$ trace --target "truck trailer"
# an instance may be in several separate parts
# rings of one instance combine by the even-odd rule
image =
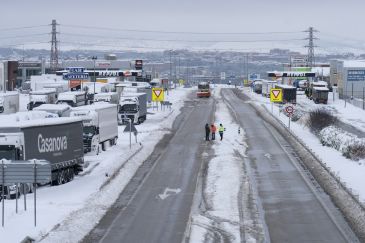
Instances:
[[[71,106],[72,107],[76,107],[86,105],[88,101],[87,94],[86,92],[80,91],[67,91],[69,92],[64,92],[59,94],[58,97],[57,104],[64,103],[65,103]]]
[[[43,111],[57,115],[59,117],[68,117],[70,116],[71,108],[69,105],[65,104],[44,104],[32,109],[35,111]]]
[[[262,85],[261,92],[262,96],[266,97],[270,97],[270,90],[275,87],[275,86],[277,83],[277,81],[267,80],[262,80]]]
[[[19,93],[14,91],[9,91],[11,92],[0,93],[0,114],[10,114],[15,113],[19,111]]]
[[[107,102],[113,104],[118,104],[119,100],[119,96],[117,92],[106,92],[102,93],[98,93],[94,95],[94,102]]]
[[[111,147],[117,143],[118,135],[117,105],[102,102],[98,102],[91,105],[81,107],[73,108],[70,115],[72,117],[80,117],[83,121],[83,138],[84,152],[93,152],[98,155],[101,150],[105,150],[108,142]]]
[[[42,89],[44,90],[32,91],[30,92],[29,97],[29,102],[27,106],[28,110],[33,110],[33,108],[37,107],[43,104],[55,104],[57,99],[57,94],[55,89]]]
[[[146,120],[147,112],[147,97],[146,93],[126,93],[128,94],[123,94],[120,98],[119,103],[118,118],[118,122],[119,124],[123,124],[127,123],[131,120],[133,124],[139,124],[145,121]]]
[[[295,104],[296,102],[296,87],[288,85],[282,84],[277,84],[276,83],[275,88],[280,89],[282,89],[282,103],[290,103]]]
[[[33,159],[46,160],[51,163],[52,175],[52,185],[59,185],[71,181],[83,168],[84,159],[82,135],[83,127],[81,118],[47,118],[41,119],[6,123],[6,122],[0,124],[0,158],[10,160],[29,160]]]

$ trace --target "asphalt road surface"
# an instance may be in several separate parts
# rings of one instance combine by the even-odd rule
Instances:
[[[357,242],[347,224],[340,213],[336,209],[328,197],[313,180],[309,180],[300,167],[299,163],[293,155],[292,150],[283,137],[274,130],[270,125],[263,121],[250,104],[237,97],[234,91],[230,89],[223,89],[222,93],[227,101],[231,106],[237,116],[238,121],[245,130],[248,146],[248,157],[252,172],[256,182],[257,192],[266,224],[266,237],[272,242]]]
[[[189,217],[198,174],[201,166],[200,153],[206,144],[204,140],[204,125],[211,119],[213,106],[213,99],[196,99],[192,96],[193,101],[185,105],[185,110],[175,123],[176,131],[170,136],[165,137],[145,163],[139,170],[123,192],[115,204],[83,242],[176,242],[180,242],[184,239],[185,230]]]

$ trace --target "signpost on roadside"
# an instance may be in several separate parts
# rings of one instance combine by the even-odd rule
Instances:
[[[18,196],[18,187],[19,183],[29,184],[33,183],[34,197],[34,225],[35,227],[37,222],[36,207],[36,188],[38,183],[44,184],[48,183],[52,180],[51,171],[51,166],[49,162],[44,160],[37,160],[35,159],[27,161],[11,161],[2,159],[0,169],[0,178],[2,193],[2,227],[4,227],[4,220],[5,208],[4,203],[5,197],[4,193],[5,189],[5,186],[16,185],[16,199]],[[24,199],[25,201],[25,191],[23,186]],[[17,207],[17,200],[16,202],[16,209]]]
[[[136,139],[136,144],[137,142],[137,136],[138,132],[136,128],[133,124],[131,118],[129,121],[129,124],[127,124],[123,132],[129,132],[129,140],[130,150],[131,148],[131,137],[132,131]]]
[[[283,99],[283,94],[282,89],[279,89],[274,88],[270,89],[270,94],[271,110],[273,114],[273,103],[277,102],[281,103]]]
[[[290,131],[290,124],[291,116],[293,115],[294,111],[294,107],[291,105],[290,105],[285,108],[285,109],[288,114],[288,119],[289,117],[288,121],[288,125]]]

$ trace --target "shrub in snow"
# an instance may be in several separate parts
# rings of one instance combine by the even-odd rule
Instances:
[[[309,113],[306,125],[308,126],[313,133],[317,134],[323,129],[326,127],[330,126],[335,125],[339,122],[338,121],[337,117],[333,116],[331,112],[327,110],[319,108],[319,109],[314,110],[309,112]]]
[[[322,144],[327,146],[332,147],[339,151],[346,157],[353,160],[365,159],[365,139],[358,138],[356,135],[346,132],[341,129],[334,126],[330,126],[323,129],[319,132],[319,137]]]

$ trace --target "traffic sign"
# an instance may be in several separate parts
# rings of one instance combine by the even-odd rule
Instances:
[[[123,132],[130,132],[137,133],[137,130],[133,123],[132,124],[128,123],[125,128]]]
[[[87,73],[67,73],[63,75],[63,78],[67,80],[78,79],[85,79],[85,80],[89,78],[89,74]]]
[[[270,101],[273,102],[282,102],[283,95],[282,90],[283,89],[270,89]]]
[[[162,88],[152,88],[152,101],[161,102],[159,101],[164,101],[164,89]]]
[[[1,160],[0,165],[0,184],[4,184],[6,185],[18,183],[47,183],[51,181],[51,166],[49,162],[44,160],[15,161]]]
[[[285,109],[286,112],[290,115],[292,115],[294,112],[294,107],[292,106],[287,106]]]

